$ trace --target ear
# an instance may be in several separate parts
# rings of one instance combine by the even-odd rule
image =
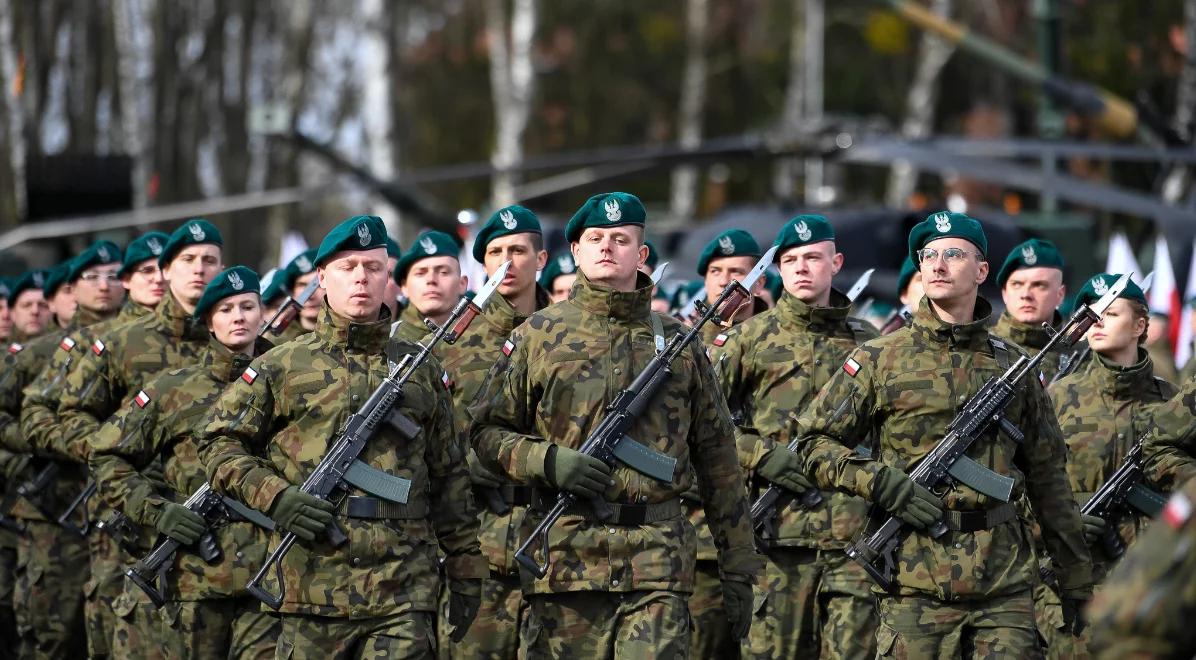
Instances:
[[[460,283],[462,291],[467,291],[469,286],[469,277],[466,275],[462,275]]]
[[[831,261],[832,267],[832,275],[839,273],[843,265],[844,261],[844,254],[836,252],[833,256]]]
[[[537,271],[541,271],[545,268],[548,258],[548,254],[546,250],[540,250],[537,254]]]
[[[979,261],[978,275],[976,281],[977,286],[985,282],[989,273],[989,265],[987,261]]]
[[[641,244],[638,257],[637,268],[641,268],[645,267],[647,259],[649,255],[649,247],[645,244]]]

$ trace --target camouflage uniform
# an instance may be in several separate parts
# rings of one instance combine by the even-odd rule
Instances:
[[[1191,515],[1196,502],[1196,481],[1190,481],[1171,497],[1158,522],[1150,526],[1112,571],[1089,605],[1088,614],[1092,629],[1091,647],[1096,657],[1120,660],[1124,658],[1189,658],[1196,654],[1196,627],[1192,627],[1190,617],[1196,602],[1196,554],[1190,550],[1196,541],[1196,524]]]
[[[275,345],[280,345],[294,340],[310,332],[304,328],[297,315],[289,324],[280,335],[274,338]]]
[[[390,426],[382,425],[359,459],[370,466],[412,481],[410,500],[406,505],[384,505],[373,497],[346,499],[336,518],[349,542],[336,548],[325,538],[298,543],[282,562],[285,593],[277,657],[343,657],[343,653],[399,654],[431,655],[435,639],[432,624],[439,584],[436,540],[444,554],[446,573],[453,578],[482,578],[486,570],[477,542],[477,515],[469,489],[465,441],[456,430],[440,364],[433,358],[408,381],[400,409],[423,428],[416,440],[403,440]],[[214,490],[268,512],[280,492],[307,479],[346,418],[360,407],[388,373],[388,363],[416,349],[406,342],[388,342],[389,318],[370,323],[353,323],[333,313],[325,302],[317,330],[260,356],[217,400],[196,442]],[[379,504],[377,514],[368,518],[347,516],[348,505]],[[271,575],[262,585],[275,592],[280,588]],[[278,532],[271,535],[272,545],[282,539]]]
[[[1196,477],[1196,379],[1185,381],[1177,394],[1151,410],[1148,426],[1155,431],[1145,437],[1143,443],[1143,465],[1147,478],[1165,492],[1176,490]]]
[[[1162,338],[1146,348],[1152,360],[1154,376],[1171,383],[1179,382],[1180,377],[1175,365],[1175,358],[1171,350],[1169,342],[1166,338]]]
[[[1048,343],[1051,338],[1046,329],[1040,325],[1023,323],[1014,319],[1009,312],[1005,310],[990,333],[1001,338],[1009,340],[1032,354],[1036,354]],[[1046,355],[1040,364],[1040,370],[1046,382],[1050,383],[1058,371],[1061,357],[1066,353],[1061,349],[1057,348]],[[1050,325],[1054,328],[1060,327],[1064,321],[1057,310],[1053,315]]]
[[[940,319],[924,298],[910,326],[858,347],[798,420],[805,471],[821,484],[871,499],[874,481],[883,464],[906,471],[940,441],[957,408],[1016,357],[1015,348],[993,340],[986,329],[991,306],[977,297],[974,323],[952,325]],[[877,643],[880,656],[947,657],[960,654],[961,643],[975,656],[1039,653],[1031,590],[1038,579],[1038,564],[1027,527],[1016,506],[996,502],[961,483],[944,494],[943,501],[952,528],[939,540],[918,532],[908,534],[899,546],[893,593],[881,599]],[[1065,599],[1084,599],[1091,590],[1091,560],[1083,539],[1077,507],[1061,466],[1067,453],[1046,394],[1035,378],[1023,383],[1004,415],[1026,435],[1021,445],[1002,434],[989,434],[970,449],[968,455],[985,467],[1014,478],[1013,501],[1028,496],[1042,523],[1045,543],[1061,569],[1061,590]],[[878,438],[870,461],[848,447],[872,433]]]
[[[645,415],[635,421],[630,434],[640,442],[677,459],[675,482],[664,484],[617,463],[605,498],[657,522],[623,525],[597,522],[585,504],[566,513],[549,534],[549,573],[538,581],[524,571],[523,591],[531,610],[520,636],[525,657],[687,657],[690,640],[687,594],[693,590],[696,540],[692,526],[683,518],[676,499],[697,480],[720,554],[723,579],[750,583],[760,563],[753,550],[742,474],[735,460],[732,424],[702,347],[694,345],[672,364],[672,374]],[[511,334],[472,408],[472,441],[482,463],[523,483],[544,484],[545,462],[551,445],[578,448],[602,417],[605,406],[648,364],[656,350],[650,310],[652,286],[647,276],[639,274],[636,291],[622,292],[595,285],[580,274],[568,300],[539,311]],[[666,338],[684,330],[677,321],[657,316]],[[525,539],[540,507],[533,508],[521,536]],[[556,490],[544,490],[544,505],[554,500]]]
[[[6,529],[0,528],[0,639],[17,639],[17,632],[15,612],[13,607],[15,574],[16,570],[18,538],[17,534]],[[17,489],[17,484],[11,483],[5,475],[10,469],[16,469],[16,461],[24,461],[24,457],[0,448],[0,503],[4,502],[9,491]],[[17,648],[0,648],[0,658],[16,657]]]
[[[515,658],[519,644],[519,631],[526,609],[519,587],[517,564],[513,556],[519,542],[519,525],[525,515],[531,496],[531,488],[507,483],[499,493],[510,510],[504,515],[500,515],[487,506],[484,494],[474,490],[480,510],[480,547],[489,565],[489,577],[483,581],[482,605],[469,631],[461,641],[450,645],[447,638],[446,612],[442,611],[438,628],[439,645],[442,656],[470,658]],[[494,295],[463,336],[452,345],[439,344],[436,352],[450,378],[455,418],[462,429],[468,430],[470,417],[467,408],[484,382],[487,373],[510,333],[525,320],[502,295]],[[536,286],[536,309],[541,309],[549,305],[548,292]]]
[[[108,420],[92,443],[91,466],[103,498],[144,528],[154,529],[161,506],[169,501],[182,502],[207,480],[196,453],[193,431],[226,385],[241,376],[252,357],[231,351],[212,338],[200,364],[163,372],[146,383],[134,398]],[[260,658],[274,655],[275,620],[260,611],[257,601],[242,590],[265,559],[265,534],[251,522],[241,519],[213,530],[223,557],[212,565],[185,548],[178,553],[161,589],[168,600],[162,611],[162,644],[170,658]],[[172,494],[163,496],[157,486],[138,472],[160,459]],[[270,343],[259,339],[257,354],[269,349]],[[236,631],[256,632],[248,639],[233,636]]]
[[[391,337],[413,343],[421,341],[428,333],[428,328],[424,322],[424,318],[412,304],[408,304],[401,312],[398,320],[391,325]]]
[[[876,614],[868,576],[842,552],[863,525],[867,506],[860,498],[837,492],[824,492],[822,503],[809,510],[788,496],[781,501],[770,537],[758,539],[767,556],[766,569],[757,582],[758,613],[743,652],[744,657],[784,657],[871,658],[875,653]],[[812,306],[785,292],[775,308],[715,340],[712,352],[729,406],[743,415],[738,444],[741,465],[751,474],[765,455],[775,448],[783,451],[792,437],[794,421],[857,345],[879,335],[874,328],[861,320],[847,318],[851,302],[842,294],[832,289],[829,307]]]

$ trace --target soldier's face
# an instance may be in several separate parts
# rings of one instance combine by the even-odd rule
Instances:
[[[152,308],[158,304],[164,295],[166,288],[165,279],[155,259],[150,259],[140,263],[122,277],[122,285],[127,290],[129,298],[135,303],[143,307]]]
[[[822,241],[814,244],[791,247],[780,254],[778,266],[784,288],[789,294],[806,303],[819,306],[828,306],[832,279],[842,268],[844,259],[842,253],[837,253],[833,241]]]
[[[552,290],[550,294],[551,299],[554,303],[563,301],[568,299],[572,287],[577,278],[575,273],[558,275],[553,281]]]
[[[1022,323],[1037,324],[1050,321],[1055,311],[1062,302],[1066,292],[1062,280],[1062,272],[1056,268],[1037,267],[1017,270],[1010,275],[1002,291],[1002,299],[1013,318]]]
[[[77,308],[77,299],[75,295],[75,289],[68,284],[62,284],[47,301],[51,319],[57,319],[58,323],[65,327],[73,317]]]
[[[49,315],[49,307],[44,299],[41,290],[26,289],[18,295],[12,308],[12,323],[16,330],[28,336],[34,336],[43,332],[47,326]]]
[[[450,312],[464,293],[469,280],[461,275],[459,260],[453,257],[442,256],[440,257],[428,257],[415,262],[409,269],[402,288],[403,292],[421,315],[430,318],[442,317]]]
[[[742,281],[755,265],[757,258],[749,256],[732,256],[712,259],[708,264],[704,279],[707,298],[707,303],[713,303],[732,280]],[[752,293],[758,293],[763,287],[763,277],[757,283],[756,290]]]
[[[386,286],[384,294],[384,303],[390,309],[392,317],[396,316],[398,307],[397,301],[402,292],[399,285],[392,276],[398,259],[389,256],[387,264],[387,275]]]
[[[91,267],[85,270],[76,281],[74,285],[74,296],[78,305],[86,309],[101,313],[106,313],[116,309],[120,304],[123,297],[123,291],[116,274],[119,269],[119,264],[104,264]]]
[[[222,251],[219,246],[207,244],[185,246],[164,269],[164,276],[173,294],[186,305],[193,307],[199,300],[206,286],[222,269]]]
[[[1086,337],[1089,344],[1094,352],[1104,355],[1114,354],[1137,346],[1139,337],[1146,333],[1146,318],[1136,316],[1129,301],[1123,298],[1118,298],[1110,305],[1104,317],[1093,325],[1088,331]]]
[[[924,290],[922,280],[922,276],[920,272],[915,272],[911,277],[904,291],[900,294],[899,299],[903,305],[907,305],[912,309],[916,308],[924,295]]]
[[[335,254],[318,271],[328,304],[334,312],[353,321],[368,322],[377,320],[385,288],[387,255],[385,249],[381,247],[366,251],[343,251]]]
[[[8,341],[12,333],[13,325],[10,309],[7,299],[0,299],[0,340]]]
[[[643,242],[643,233],[641,228],[633,226],[623,226],[610,228],[586,228],[577,241],[570,246],[579,271],[585,274],[589,281],[604,284],[620,291],[634,291],[638,270],[646,261],[649,249]]]
[[[226,298],[218,302],[208,314],[207,327],[219,342],[234,352],[243,352],[252,347],[255,341],[257,332],[262,323],[263,316],[259,294],[250,292]]]
[[[499,285],[498,292],[505,297],[510,298],[526,292],[535,286],[537,272],[543,268],[547,262],[547,252],[542,249],[537,249],[532,233],[521,233],[495,238],[487,244],[484,253],[484,265],[487,275],[492,275],[505,261],[510,260],[511,264],[503,280]]]
[[[324,299],[324,292],[322,288],[318,288],[304,306],[300,313],[299,318],[304,329],[309,331],[314,330],[318,322],[319,313]],[[291,295],[295,297],[299,296],[313,279],[317,277],[316,271],[301,275],[297,277],[292,287]]]
[[[947,237],[928,242],[924,247],[938,251],[938,256],[932,260],[922,260],[919,265],[926,297],[938,304],[947,304],[968,296],[975,297],[979,285],[983,283],[987,276],[989,268],[988,263],[978,256],[978,251],[975,245],[963,238]],[[963,250],[963,259],[948,261],[943,254],[945,250],[952,247]]]

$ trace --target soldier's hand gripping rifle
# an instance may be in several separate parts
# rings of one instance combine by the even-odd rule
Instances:
[[[1100,517],[1107,522],[1101,541],[1104,551],[1110,559],[1119,559],[1127,547],[1115,528],[1116,524],[1129,507],[1151,518],[1158,514],[1166,503],[1167,497],[1143,484],[1144,474],[1141,464],[1142,445],[1139,439],[1127,454],[1124,461],[1119,467],[1080,510],[1082,514]]]
[[[704,324],[716,318],[730,320],[739,307],[751,299],[751,289],[771,263],[777,250],[775,246],[768,250],[741,283],[734,280],[728,284],[712,306],[698,301],[694,306],[703,314],[687,332],[676,334],[666,347],[656,355],[627,388],[621,391],[607,408],[603,417],[579,449],[581,453],[594,457],[611,466],[618,461],[646,475],[664,482],[672,482],[677,459],[660,454],[655,450],[631,439],[627,435],[635,421],[653,401],[657,393],[672,375],[671,364],[699,337]],[[525,568],[540,578],[546,576],[548,568],[549,532],[559,519],[578,500],[574,494],[561,491],[555,504],[515,553],[516,560]],[[607,520],[614,515],[609,505],[600,497],[589,502],[599,520]],[[543,564],[536,561],[531,546],[537,543],[544,558]]]
[[[272,318],[263,325],[259,332],[259,336],[263,336],[268,332],[275,336],[280,336],[301,311],[320,286],[319,277],[313,277],[298,297],[294,297],[289,294]]]
[[[420,431],[419,425],[394,407],[403,399],[403,388],[440,341],[452,342],[462,334],[496,291],[510,265],[509,261],[502,265],[473,299],[463,297],[443,325],[439,326],[415,354],[405,355],[359,409],[345,421],[323,458],[301,486],[301,491],[339,505],[351,486],[370,486],[369,490],[383,496],[382,492],[375,490],[377,484],[382,483],[389,485],[384,498],[399,504],[406,504],[411,481],[386,474],[357,460],[382,423],[390,424],[405,440],[415,439]],[[267,558],[264,565],[245,587],[247,591],[273,609],[281,607],[285,594],[285,583],[282,576],[282,560],[296,542],[296,534],[287,531],[279,544]],[[332,544],[339,547],[349,539],[334,521],[326,531]],[[279,584],[279,593],[275,596],[261,585],[271,567]]]
[[[1081,306],[1058,332],[1054,332],[1045,346],[1032,359],[1022,356],[1001,375],[992,378],[965,404],[948,426],[945,435],[908,475],[917,484],[940,495],[949,487],[961,482],[988,496],[1004,502],[1009,502],[1014,482],[1010,477],[998,474],[977,463],[965,455],[969,448],[995,425],[1016,441],[1021,442],[1023,434],[1003,417],[1003,412],[1012,401],[1020,382],[1029,374],[1035,373],[1042,359],[1058,345],[1071,346],[1100,318],[1124,288],[1129,277],[1123,274],[1094,304]],[[869,526],[869,532],[845,551],[884,589],[891,590],[898,559],[896,553],[909,528],[899,517],[890,514],[879,527]],[[949,529],[942,520],[927,529],[933,538],[940,538]]]
[[[759,535],[767,537],[772,534],[772,524],[778,503],[785,490],[775,484],[770,484],[763,494],[754,502],[751,508],[751,517],[755,531]],[[803,508],[809,509],[819,505],[823,500],[821,492],[817,487],[812,487],[799,495],[799,500]],[[870,269],[863,273],[849,290],[847,294],[849,301],[854,302],[867,286],[875,269]],[[794,437],[786,447],[787,451],[794,452],[798,449],[799,438]],[[844,401],[839,407],[840,411],[846,407],[848,401]]]

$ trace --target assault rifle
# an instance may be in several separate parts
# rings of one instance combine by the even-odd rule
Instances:
[[[1081,514],[1101,517],[1107,523],[1101,540],[1104,551],[1110,559],[1118,559],[1126,551],[1125,543],[1116,530],[1116,523],[1129,508],[1135,509],[1143,515],[1150,517],[1157,515],[1166,503],[1166,497],[1143,484],[1144,475],[1141,463],[1142,445],[1140,439],[1132,447],[1119,467],[1080,510]]]
[[[269,333],[279,337],[298,315],[319,287],[320,283],[318,276],[312,279],[298,297],[294,297],[289,294],[272,318],[263,325],[259,332],[259,336]]]

